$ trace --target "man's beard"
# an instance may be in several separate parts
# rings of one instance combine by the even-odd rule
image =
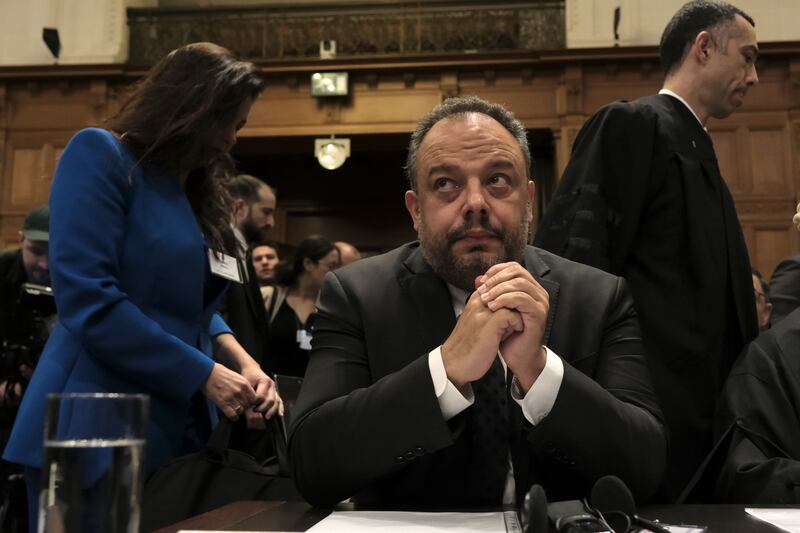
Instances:
[[[430,235],[423,216],[420,220],[418,233],[421,252],[433,271],[448,283],[454,286],[470,292],[475,290],[475,279],[484,274],[492,265],[513,261],[523,263],[525,246],[527,243],[529,223],[523,211],[520,224],[509,232],[505,234],[502,229],[493,227],[485,213],[473,222],[472,217],[467,217],[461,227],[449,231],[443,236]],[[499,252],[495,256],[480,250],[478,246],[472,249],[468,257],[455,257],[452,252],[452,245],[464,236],[467,231],[479,227],[493,237],[500,239],[502,244]]]
[[[265,239],[266,232],[266,228],[259,228],[253,221],[252,216],[249,216],[240,223],[239,229],[247,243],[250,244],[260,242]]]

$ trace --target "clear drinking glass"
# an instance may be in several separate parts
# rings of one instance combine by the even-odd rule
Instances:
[[[147,421],[149,399],[146,395],[126,394],[52,394],[47,397],[46,409],[41,490],[39,496],[38,533],[139,533],[139,527],[144,445]]]

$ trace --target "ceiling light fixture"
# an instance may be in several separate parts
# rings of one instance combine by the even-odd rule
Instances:
[[[324,168],[330,170],[335,170],[342,166],[345,161],[350,155],[350,139],[346,138],[336,138],[332,136],[329,138],[315,139],[314,152],[319,164]]]

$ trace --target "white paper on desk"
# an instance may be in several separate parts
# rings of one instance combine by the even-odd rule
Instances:
[[[438,532],[459,533],[506,533],[503,512],[481,513],[434,513],[375,511],[334,511],[332,514],[308,530],[308,533],[373,533],[377,531],[381,533],[433,533]]]
[[[745,508],[746,513],[791,533],[800,533],[800,509]]]

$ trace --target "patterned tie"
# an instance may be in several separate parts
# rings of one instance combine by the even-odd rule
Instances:
[[[503,367],[499,357],[496,357],[491,367],[482,378],[472,383],[475,401],[472,407],[472,452],[470,476],[472,493],[477,503],[494,506],[501,503],[507,478],[509,443],[508,398]]]

